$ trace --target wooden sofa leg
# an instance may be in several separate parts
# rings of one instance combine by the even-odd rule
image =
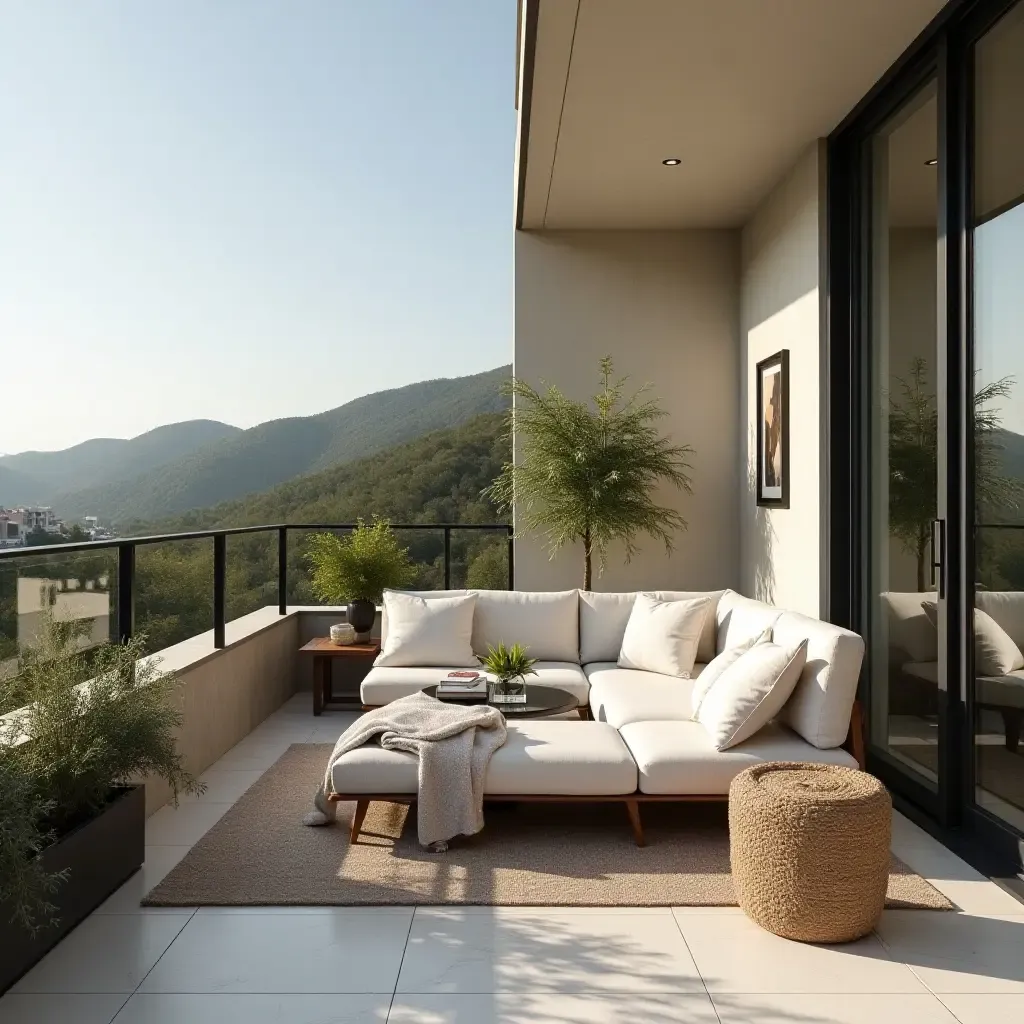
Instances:
[[[356,806],[352,820],[350,836],[350,843],[354,845],[357,841],[368,809],[369,803],[369,799],[361,799],[356,802]]]
[[[590,709],[588,705],[584,705],[577,708],[579,717],[583,720],[587,721],[591,719]]]
[[[644,847],[646,843],[640,815],[639,802],[634,799],[627,799],[625,802],[627,812],[635,841],[638,847]]]
[[[850,752],[857,762],[862,772],[866,767],[864,722],[861,703],[855,700],[852,710],[849,735],[849,746]]]

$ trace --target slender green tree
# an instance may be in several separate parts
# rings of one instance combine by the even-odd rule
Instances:
[[[936,516],[938,449],[938,410],[934,387],[929,384],[926,359],[914,358],[907,378],[896,378],[898,397],[889,398],[889,531],[916,560],[918,591],[925,591],[927,557],[932,522]],[[1000,454],[1003,446],[999,442],[1000,410],[991,403],[1010,396],[1015,382],[1012,377],[1004,377],[976,390],[974,398],[974,452],[977,508],[1003,512],[1017,508],[1024,494],[1021,481],[1005,475]]]
[[[603,570],[609,544],[621,541],[627,562],[636,551],[636,537],[642,533],[663,542],[667,551],[671,551],[675,534],[688,524],[677,510],[656,503],[651,493],[657,483],[667,483],[688,493],[692,492],[690,445],[678,445],[660,434],[656,426],[665,413],[655,399],[647,398],[648,384],[629,397],[623,396],[627,378],[614,379],[611,357],[600,360],[600,388],[590,403],[570,399],[553,385],[542,393],[523,380],[514,378],[506,388],[514,400],[507,421],[509,436],[514,435],[519,450],[484,494],[505,510],[515,509],[517,531],[542,532],[552,555],[566,545],[582,543],[584,560],[583,587],[592,587],[594,555]]]

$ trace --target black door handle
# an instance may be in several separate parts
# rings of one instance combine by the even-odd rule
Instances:
[[[945,558],[945,519],[933,519],[931,526],[932,584],[937,588],[937,597],[944,600],[945,594],[944,562]]]

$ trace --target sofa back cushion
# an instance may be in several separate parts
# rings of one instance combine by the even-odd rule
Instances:
[[[864,642],[860,636],[843,628],[794,612],[782,612],[773,625],[773,641],[787,647],[807,639],[807,659],[796,687],[779,716],[780,720],[817,748],[826,749],[841,746],[847,738],[864,650]]]
[[[898,666],[911,662],[920,663],[935,662],[937,658],[937,631],[934,623],[925,615],[922,602],[936,600],[937,594],[933,592],[886,592],[881,595],[886,614],[886,626],[888,633],[889,661]]]
[[[473,649],[477,655],[486,655],[488,647],[503,642],[507,645],[519,643],[528,649],[529,656],[541,660],[579,663],[579,610],[578,591],[542,592],[476,590],[477,602],[474,616]]]
[[[608,593],[579,591],[580,662],[585,665],[600,662],[617,662],[625,631],[637,592]],[[663,601],[691,600],[706,597],[711,602],[701,635],[696,658],[698,663],[708,663],[715,657],[716,611],[724,591],[699,592],[667,591],[650,591],[650,596]]]
[[[388,614],[388,634],[374,663],[377,667],[470,667],[478,664],[471,647],[476,595],[452,595],[439,599],[430,599],[395,591],[385,591],[382,603]]]
[[[977,591],[975,601],[976,607],[987,613],[1010,637],[1017,646],[1024,649],[1024,592],[1006,591]]]
[[[726,649],[743,645],[756,638],[765,630],[771,628],[782,613],[781,609],[767,603],[745,597],[732,590],[725,590],[717,604],[716,621],[715,652],[720,653]]]
[[[397,593],[402,593],[428,600],[439,598],[447,598],[468,595],[470,591],[464,589],[458,590],[412,591],[393,591]],[[388,625],[388,615],[386,603],[382,602],[381,619],[381,644],[383,648],[387,641]]]

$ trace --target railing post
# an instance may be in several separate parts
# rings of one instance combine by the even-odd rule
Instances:
[[[226,535],[222,533],[214,534],[214,603],[214,647],[219,649],[225,647],[225,614],[226,592]]]
[[[278,532],[278,579],[279,601],[279,614],[284,615],[287,611],[287,527],[281,526]]]
[[[510,525],[507,529],[507,556],[508,578],[508,589],[511,591],[515,589],[514,562],[514,528]]]
[[[451,532],[449,527],[445,526],[443,531],[444,537],[444,590],[451,590]]]
[[[131,543],[121,543],[117,545],[118,555],[118,580],[116,618],[116,639],[118,643],[124,644],[131,640],[134,632],[134,588],[135,566],[135,545]]]

